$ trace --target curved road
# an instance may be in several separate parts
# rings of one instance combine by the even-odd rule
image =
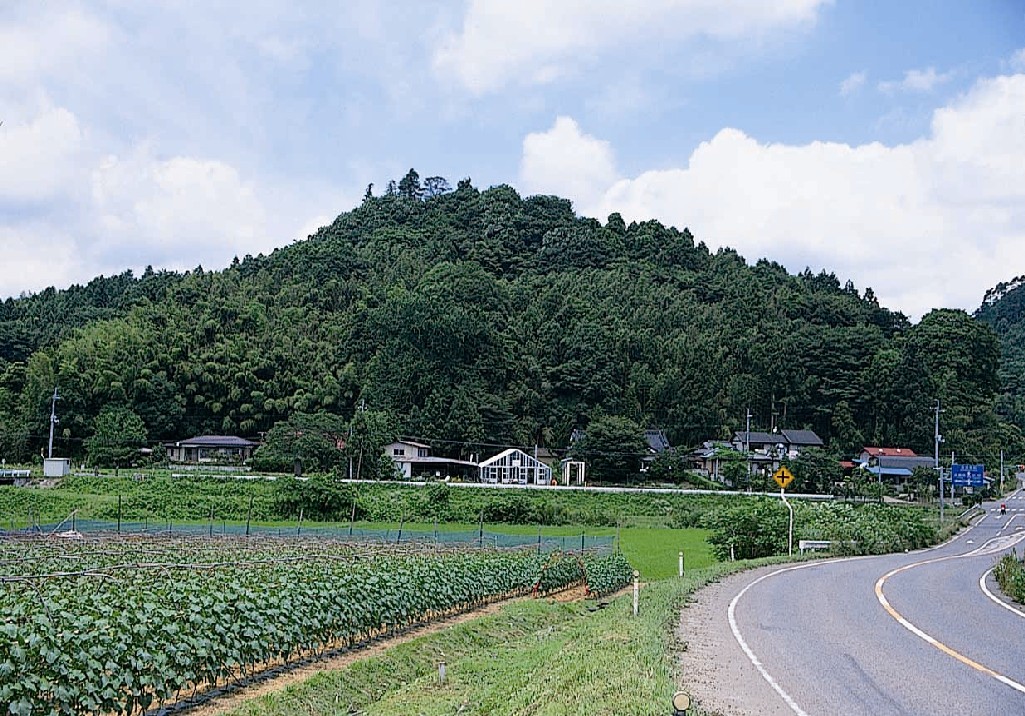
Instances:
[[[763,679],[763,687],[751,689],[743,708],[751,713],[921,715],[948,713],[1002,716],[1025,713],[1025,609],[1004,603],[989,571],[1002,554],[1025,545],[1025,494],[1017,492],[1007,497],[1008,515],[1000,517],[997,503],[986,503],[986,515],[949,542],[936,548],[906,554],[805,563],[796,566],[764,569],[735,581],[726,618],[747,663],[744,678]]]

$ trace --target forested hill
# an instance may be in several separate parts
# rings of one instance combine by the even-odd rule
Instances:
[[[901,315],[879,306],[873,295],[827,273],[794,275],[767,259],[750,266],[733,250],[710,251],[689,233],[651,221],[627,224],[615,213],[605,223],[576,216],[569,201],[548,195],[523,198],[507,185],[480,191],[464,180],[453,190],[437,176],[422,183],[413,171],[383,196],[371,196],[313,236],[264,256],[247,256],[224,270],[116,276],[64,291],[49,291],[0,304],[0,454],[11,460],[37,453],[47,438],[50,394],[60,385],[60,452],[80,455],[102,409],[117,407],[142,419],[147,440],[179,439],[202,433],[258,434],[295,413],[331,412],[348,421],[359,401],[390,420],[397,433],[420,437],[450,456],[480,451],[478,445],[566,445],[572,428],[604,414],[665,430],[672,444],[690,445],[740,429],[750,407],[753,429],[812,427],[842,453],[870,444],[904,445],[932,452],[934,400],[943,399],[947,448],[987,455],[1018,434],[997,422],[993,407],[997,389],[998,343],[991,330],[960,311],[935,311],[913,326]]]
[[[1000,283],[986,294],[982,305],[975,314],[980,321],[990,326],[999,337],[1002,351],[1002,357],[1000,369],[1001,390],[997,405],[999,414],[1020,426],[1025,426],[1025,276],[1020,276],[1007,283]]]

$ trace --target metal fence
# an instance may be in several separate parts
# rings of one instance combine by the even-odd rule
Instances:
[[[373,543],[413,543],[478,546],[501,548],[536,546],[542,551],[567,551],[586,550],[611,551],[616,538],[608,535],[589,535],[584,532],[577,535],[545,535],[543,528],[536,534],[507,534],[484,529],[468,531],[449,531],[442,529],[428,531],[399,528],[377,529],[343,525],[321,525],[313,523],[277,526],[253,525],[215,521],[203,523],[147,520],[118,522],[72,518],[61,522],[38,523],[26,529],[0,530],[0,535],[52,534],[74,532],[86,535],[161,535],[201,537],[242,536],[316,539],[317,538]]]

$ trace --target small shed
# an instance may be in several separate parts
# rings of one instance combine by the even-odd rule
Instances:
[[[549,485],[552,480],[552,468],[521,450],[512,448],[504,451],[480,463],[479,468],[481,482],[492,484]]]
[[[70,458],[44,458],[44,477],[63,477],[70,474]]]

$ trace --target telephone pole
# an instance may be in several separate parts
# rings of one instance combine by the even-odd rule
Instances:
[[[59,421],[56,416],[55,409],[56,401],[62,399],[59,395],[57,387],[56,386],[52,397],[49,436],[48,453],[47,458],[53,458],[53,446],[54,430],[55,426]]]
[[[944,498],[943,478],[942,471],[939,464],[939,446],[943,439],[939,431],[939,417],[942,412],[940,402],[937,398],[935,409],[935,424],[934,435],[935,451],[934,455],[935,467],[938,477],[939,494],[940,522],[941,528],[944,515],[944,506],[943,502]]]
[[[745,462],[747,475],[748,489],[751,490],[752,474],[752,468],[750,454],[750,425],[752,414],[749,408],[746,408],[746,425],[744,451],[745,453]]]

